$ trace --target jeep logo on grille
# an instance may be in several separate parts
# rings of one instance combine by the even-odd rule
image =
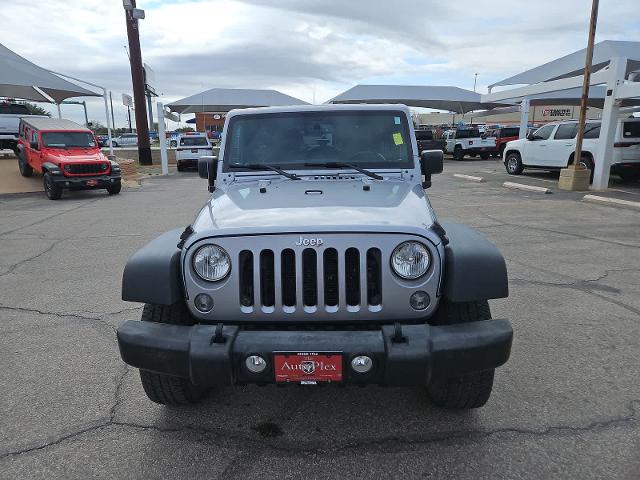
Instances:
[[[320,246],[324,243],[322,238],[308,238],[300,236],[298,240],[296,241],[295,245],[300,246]]]

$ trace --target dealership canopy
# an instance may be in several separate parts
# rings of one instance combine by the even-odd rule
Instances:
[[[216,112],[227,112],[233,109],[257,107],[280,106],[303,105],[307,103],[299,99],[295,98],[274,90],[250,89],[236,89],[214,88],[182,99],[167,105],[170,110],[177,113]]]
[[[0,96],[42,102],[59,103],[68,98],[82,96],[102,96],[61,78],[38,66],[0,44]]]
[[[523,72],[495,83],[489,86],[490,90],[494,87],[499,86],[532,84],[577,76],[584,71],[586,52],[585,48]],[[625,77],[631,72],[640,70],[640,42],[626,41],[617,41],[605,40],[594,45],[592,65],[592,71],[596,72],[608,66],[612,58],[618,57],[627,59]]]
[[[395,85],[357,85],[331,99],[327,103],[357,104],[362,103],[379,103],[402,104],[412,107],[421,107],[460,113],[464,114],[471,111],[496,107],[504,104],[481,104],[481,95],[471,91],[451,86],[417,86]]]

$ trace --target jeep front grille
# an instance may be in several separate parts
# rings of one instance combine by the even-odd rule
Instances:
[[[64,167],[64,171],[69,174],[72,175],[102,174],[107,173],[108,167],[107,163],[95,163],[79,164],[75,163],[73,164],[69,164]]]
[[[381,253],[378,248],[370,248],[361,252],[358,248],[350,247],[343,251],[333,248],[327,248],[321,253],[312,248],[305,248],[298,256],[293,249],[285,249],[279,252],[267,248],[255,253],[248,250],[241,250],[238,255],[239,281],[239,300],[241,307],[248,308],[258,307],[267,312],[273,311],[276,305],[281,305],[284,310],[290,312],[302,307],[305,311],[314,311],[319,308],[332,312],[338,311],[341,304],[346,305],[347,310],[358,310],[364,301],[369,306],[379,310],[382,302],[382,270]]]

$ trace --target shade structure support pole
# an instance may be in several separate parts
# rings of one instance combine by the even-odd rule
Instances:
[[[61,111],[61,107],[60,103],[56,103],[57,107],[58,118],[61,119],[62,117]]]
[[[158,134],[160,142],[161,165],[162,171],[162,175],[168,175],[168,160],[167,145],[165,133],[165,127],[164,108],[162,103],[158,101],[157,106],[158,130]]]
[[[616,94],[619,86],[624,77],[627,62],[627,58],[612,58],[609,65],[609,78],[606,85],[606,96],[601,116],[602,120],[599,139],[594,160],[594,176],[591,188],[599,190],[608,188],[611,164],[613,153],[615,135],[618,122],[619,110],[619,100],[616,100]]]
[[[520,120],[519,139],[526,138],[527,134],[529,113],[530,107],[530,101],[528,97],[523,97],[520,107]]]
[[[103,92],[103,97],[104,101],[105,111],[107,125],[108,137],[109,151],[111,156],[114,156],[113,149],[112,138],[111,121],[108,102],[106,88],[102,88]]]

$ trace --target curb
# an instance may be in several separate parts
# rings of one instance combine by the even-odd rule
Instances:
[[[502,187],[513,189],[521,190],[531,192],[546,194],[549,194],[553,192],[549,188],[529,185],[516,183],[512,182],[504,182]]]
[[[617,207],[621,207],[635,209],[640,210],[640,202],[637,202],[619,199],[607,197],[598,196],[596,195],[588,194],[583,197],[583,201],[591,203],[595,203],[608,206]]]
[[[474,182],[481,183],[485,182],[485,180],[483,177],[468,175],[456,173],[452,175],[454,177]]]

